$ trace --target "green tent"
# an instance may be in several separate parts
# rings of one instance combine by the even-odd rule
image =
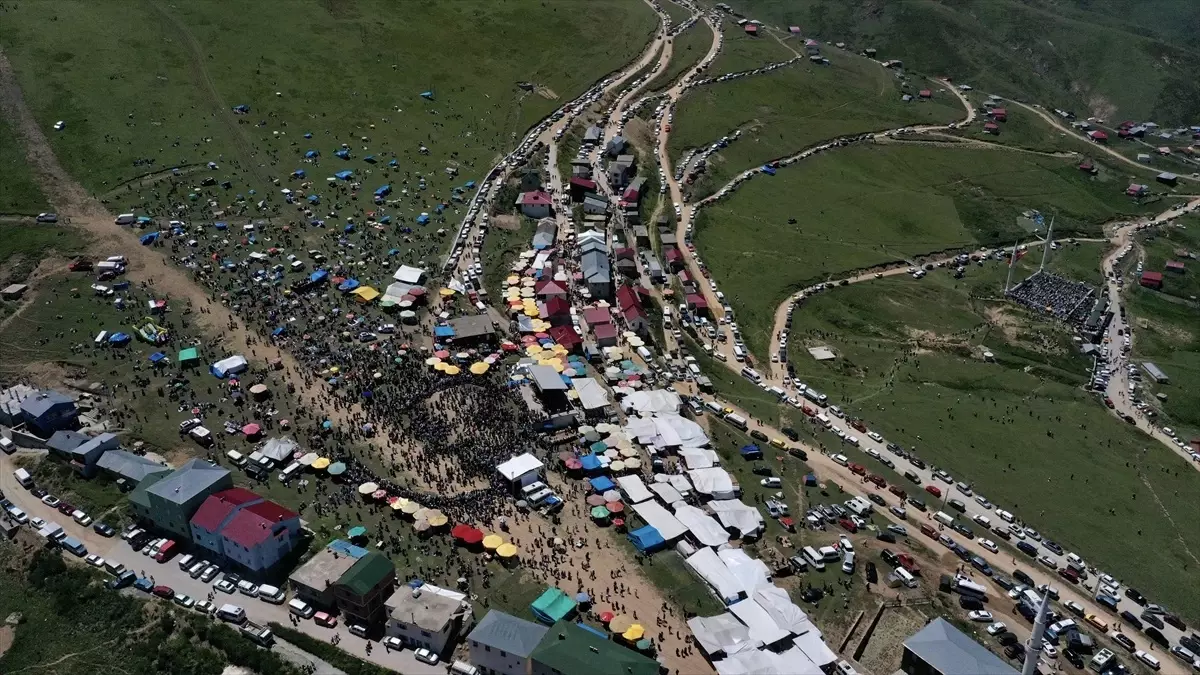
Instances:
[[[195,347],[190,347],[180,351],[178,354],[178,363],[182,366],[193,366],[198,364],[200,360],[198,349]]]
[[[563,591],[554,586],[546,589],[531,605],[531,609],[536,618],[543,623],[552,624],[574,614],[577,606],[576,601]]]

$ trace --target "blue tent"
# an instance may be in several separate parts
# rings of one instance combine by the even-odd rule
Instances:
[[[435,336],[440,338],[444,337],[449,338],[454,336],[455,332],[453,328],[449,326],[435,326]]]
[[[335,177],[341,180],[350,180],[353,176],[353,170],[343,170],[335,173]]]
[[[588,480],[594,492],[600,493],[614,489],[615,485],[612,480],[604,476],[600,476]]]
[[[328,276],[328,272],[322,269],[315,271],[309,275],[309,281],[312,283],[317,283],[325,281]]]
[[[338,286],[338,290],[342,292],[351,292],[360,286],[360,282],[352,277],[344,281]]]
[[[304,157],[310,159],[319,157],[319,151],[315,150],[307,150]]]
[[[246,114],[250,112],[250,108],[247,104],[241,104],[233,107],[233,112],[240,114]]]
[[[394,159],[393,159],[389,161],[388,166],[391,167],[398,167],[398,160]]]
[[[387,256],[392,256],[397,255],[400,251],[399,249],[393,248],[387,252]]]
[[[356,227],[352,224],[346,224],[343,229],[344,233],[350,233],[354,232],[355,228]]]
[[[776,169],[769,165],[765,165],[761,168],[762,172],[772,176],[776,175]]]
[[[131,340],[131,336],[122,332],[116,332],[108,338],[108,343],[115,345],[123,345],[129,343]]]
[[[348,149],[339,149],[335,152],[335,156],[342,159],[349,159],[350,153]]]
[[[434,93],[431,91],[426,91],[421,93],[421,97],[422,97],[429,100],[433,100],[434,98]]]
[[[310,132],[307,132],[302,136],[307,139],[311,139],[313,136],[314,135]]]
[[[286,331],[286,326],[280,326],[275,328],[272,332],[272,336],[279,337],[277,336],[283,335]]]
[[[751,445],[743,446],[740,450],[741,456],[745,459],[761,459],[763,456],[762,450],[756,445],[752,444]]]
[[[166,359],[166,355],[162,352],[155,352],[149,356],[149,362],[156,364]]]
[[[389,195],[392,191],[390,184],[385,184],[374,191],[375,196],[382,197]]]
[[[140,243],[145,246],[153,243],[157,240],[159,236],[159,232],[151,232],[153,233],[148,233],[140,237]]]
[[[430,217],[426,214],[421,214],[416,218],[416,222],[422,225],[426,224],[430,221]]]
[[[370,164],[374,164],[378,162],[377,161],[376,158],[372,155],[368,155],[362,160],[365,162]]]
[[[214,225],[215,229],[220,230],[226,230],[228,226],[227,227],[227,223],[223,222],[215,222]]]
[[[595,455],[589,454],[581,457],[580,460],[582,469],[586,471],[593,471],[598,470],[601,466],[600,460]]]
[[[665,546],[665,540],[657,529],[648,525],[630,532],[627,537],[640,553],[651,553]]]
[[[292,177],[297,178],[306,178],[306,173],[303,169],[298,169],[292,173]]]
[[[318,204],[320,201],[320,196],[316,194],[310,194],[307,199],[311,204]]]
[[[467,189],[471,189],[475,188],[476,184],[476,182],[472,180],[473,181],[468,181],[465,185],[466,190]]]

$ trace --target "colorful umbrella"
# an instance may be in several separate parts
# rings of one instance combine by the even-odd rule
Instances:
[[[591,509],[591,516],[593,519],[600,520],[607,519],[610,515],[608,509],[603,506],[596,506]]]
[[[330,460],[324,457],[320,457],[312,463],[312,468],[315,470],[324,470],[330,466]]]
[[[331,475],[336,476],[344,474],[347,468],[345,464],[341,462],[336,462],[328,465],[328,473]],[[314,468],[316,468],[316,463],[313,464]]]
[[[495,534],[491,534],[484,537],[482,541],[484,547],[489,550],[496,550],[504,543],[503,538]]]
[[[631,627],[622,633],[622,638],[630,642],[634,642],[642,638],[645,633],[644,627],[639,624],[633,624]]]
[[[504,543],[496,549],[496,554],[501,558],[510,558],[515,556],[517,552],[516,546],[511,543]]]

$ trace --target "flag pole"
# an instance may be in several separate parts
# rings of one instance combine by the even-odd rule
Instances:
[[[1043,270],[1045,265],[1048,254],[1050,248],[1053,226],[1056,215],[1052,217],[1052,220],[1049,226],[1044,244],[1043,256],[1039,268],[1039,272]]]

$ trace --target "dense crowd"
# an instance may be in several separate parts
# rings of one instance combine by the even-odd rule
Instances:
[[[1095,288],[1085,283],[1071,280],[1040,270],[1007,292],[1010,298],[1036,311],[1048,313],[1061,320],[1071,323],[1078,323],[1086,319],[1092,305],[1096,292]]]

